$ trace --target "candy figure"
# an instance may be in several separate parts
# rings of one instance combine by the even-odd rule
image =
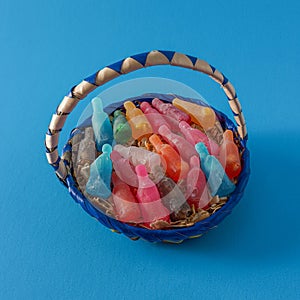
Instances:
[[[209,139],[206,134],[199,130],[191,127],[189,124],[184,121],[179,122],[179,127],[181,131],[184,135],[188,142],[189,142],[194,145],[198,143],[199,142],[203,142],[207,148],[210,153],[215,156],[218,156],[219,152],[219,147],[217,143],[212,140]]]
[[[164,171],[161,167],[157,166],[154,171],[154,177],[159,178],[157,185],[163,205],[168,209],[170,213],[170,217],[171,221],[184,220],[192,214],[191,208],[186,201],[185,197],[179,188],[176,184],[171,178],[164,176]]]
[[[176,149],[179,154],[183,159],[184,160],[189,162],[190,158],[195,155],[197,155],[197,153],[195,150],[194,146],[185,140],[185,138],[171,132],[169,128],[163,125],[159,129],[159,133],[170,145]]]
[[[231,130],[226,130],[223,135],[223,143],[221,144],[220,151],[219,159],[224,168],[226,173],[230,179],[234,179],[235,178],[240,174],[241,170],[241,162],[238,148],[233,139],[233,134]]]
[[[196,150],[199,155],[201,163],[202,164],[203,164],[206,158],[209,154],[208,150],[204,143],[200,142],[196,144],[195,147]]]
[[[126,117],[131,127],[132,131],[132,135],[134,139],[136,139],[140,140],[145,136],[147,136],[153,133],[152,127],[142,111],[134,105],[134,103],[130,101],[125,101],[124,106],[126,110]]]
[[[89,177],[90,169],[90,164],[95,160],[96,156],[96,149],[93,130],[90,126],[84,129],[84,138],[80,140],[78,144],[72,143],[72,157],[74,172],[77,179],[77,183],[79,184],[80,188],[84,189],[86,184]],[[75,139],[72,140],[75,142]]]
[[[86,185],[86,192],[91,195],[99,197],[103,199],[108,199],[111,194],[111,189],[110,184],[111,182],[112,164],[110,157],[112,150],[111,146],[108,144],[104,144],[102,148],[102,154],[91,164],[90,169],[90,174],[89,179]]]
[[[216,116],[214,111],[209,107],[203,106],[193,103],[189,102],[176,98],[174,98],[172,102],[174,106],[180,109],[189,115],[194,123],[199,124],[203,129],[207,129],[213,127],[215,123],[216,119]]]
[[[169,124],[161,114],[147,102],[145,101],[140,104],[140,107],[143,112],[150,123],[154,133],[158,133],[158,128],[163,125],[165,125],[170,128],[170,126]]]
[[[144,222],[149,226],[151,222],[158,220],[163,220],[169,223],[170,219],[169,214],[169,210],[163,205],[161,201],[159,192],[156,186],[152,180],[148,176],[148,174],[145,165],[139,165],[135,167],[138,178],[139,186],[137,192],[137,198],[140,204],[140,207],[142,214]]]
[[[112,128],[111,123],[108,116],[103,110],[103,106],[102,101],[99,97],[96,97],[91,101],[93,109],[92,121],[92,125],[95,137],[96,145],[98,151],[101,151],[103,145],[107,143],[112,145],[113,137],[113,132]]]
[[[132,137],[132,131],[130,126],[126,118],[123,113],[119,110],[117,110],[114,112],[113,125],[113,135],[116,142],[116,143],[121,144],[126,144]]]
[[[112,197],[116,214],[117,219],[123,222],[130,222],[137,223],[141,222],[141,212],[137,201],[131,191],[128,185],[121,180],[115,173],[112,174],[113,190]]]
[[[89,162],[90,163],[94,161],[96,156],[96,149],[94,140],[94,136],[93,129],[90,127],[88,127],[84,129],[84,138],[80,141],[78,151],[78,155],[77,159],[85,162]]]
[[[186,197],[188,198],[187,202],[188,202],[190,206],[194,205],[195,209],[202,208],[206,206],[210,201],[211,198],[208,190],[206,182],[206,178],[203,172],[200,168],[200,164],[198,156],[193,156],[190,160],[190,164],[191,168],[188,174],[187,178],[187,182]]]
[[[151,173],[153,169],[156,165],[161,165],[162,163],[161,157],[156,153],[149,151],[145,149],[133,146],[127,147],[117,144],[119,145],[115,145],[114,150],[115,150],[120,153],[123,157],[129,160],[133,166],[136,166],[140,164],[144,164],[145,165],[148,172]]]
[[[166,172],[170,178],[171,177],[176,183],[180,178],[182,178],[186,177],[189,167],[187,163],[181,159],[181,158],[174,148],[173,148],[168,144],[166,144],[162,143],[161,139],[155,134],[153,134],[149,139],[149,140],[154,147],[157,153],[161,155],[161,157],[165,160],[166,164]]]
[[[139,186],[138,185],[138,181],[137,176],[130,164],[129,160],[122,157],[120,153],[115,150],[113,150],[110,156],[113,163],[113,166],[117,176],[125,183],[130,186],[135,187]]]
[[[223,140],[223,132],[224,132],[221,124],[219,120],[216,117],[216,121],[213,127],[209,128],[205,130],[205,133],[211,141],[213,141],[219,146],[220,146]]]
[[[226,174],[224,169],[218,159],[211,155],[209,155],[208,151],[204,144],[200,142],[200,143],[196,144],[195,148],[199,154],[201,162],[201,167],[207,179],[210,190],[212,196],[219,195],[220,197],[227,196],[235,190],[235,186],[230,180]]]
[[[170,103],[165,103],[157,98],[154,98],[152,101],[152,105],[161,113],[179,122],[181,121],[185,121],[189,123],[191,120],[190,116],[181,110],[175,107]]]

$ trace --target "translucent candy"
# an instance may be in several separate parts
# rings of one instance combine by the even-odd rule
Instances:
[[[96,152],[95,144],[94,140],[94,136],[93,131],[91,127],[87,127],[84,131],[84,137],[80,142],[78,152],[78,159],[81,160],[85,161],[92,162],[95,160]]]
[[[189,161],[192,156],[197,155],[197,153],[195,150],[194,146],[185,140],[185,138],[171,132],[169,128],[163,125],[159,129],[159,134],[174,148],[175,148],[184,161]]]
[[[145,136],[149,135],[154,132],[153,131],[151,125],[142,111],[134,105],[134,103],[130,101],[125,101],[124,106],[126,110],[126,117],[131,127],[132,131],[132,135],[134,139],[140,140]]]
[[[216,120],[216,116],[214,111],[209,107],[203,106],[190,102],[185,101],[178,98],[174,98],[172,102],[174,106],[178,108],[188,114],[193,122],[199,125],[203,128],[206,129],[210,128],[214,126]]]
[[[157,98],[154,98],[152,101],[152,105],[161,113],[168,116],[169,117],[174,119],[179,122],[181,121],[185,121],[189,123],[191,120],[190,116],[181,110],[180,110],[175,107],[170,103],[165,103]]]
[[[195,147],[200,157],[201,163],[201,167],[207,179],[211,194],[213,196],[217,195],[221,197],[230,195],[235,189],[235,186],[230,180],[226,174],[224,169],[218,159],[213,156],[209,154],[207,149],[203,143],[198,143]]]
[[[190,164],[191,168],[188,174],[187,179],[187,186],[186,195],[188,198],[188,202],[191,206],[194,205],[196,209],[205,207],[210,201],[211,197],[208,190],[207,185],[206,178],[203,172],[200,168],[200,162],[198,156],[193,156],[190,160]]]
[[[76,177],[79,186],[81,190],[84,190],[89,177],[90,171],[90,167],[91,163],[95,160],[96,156],[96,145],[95,145],[93,129],[90,127],[84,128],[84,134],[82,135],[78,134],[74,136],[72,143],[72,158],[74,173]],[[81,137],[82,139],[76,144],[76,137]]]
[[[184,135],[188,142],[189,142],[194,145],[198,143],[199,142],[203,142],[207,148],[209,152],[210,153],[215,156],[218,156],[219,152],[219,147],[217,143],[212,140],[209,139],[206,134],[197,129],[193,128],[187,123],[184,121],[179,122],[179,127],[181,131]]]
[[[122,145],[115,145],[113,149],[120,153],[123,157],[129,160],[133,166],[137,166],[137,165],[141,164],[145,165],[148,172],[151,173],[153,169],[156,165],[162,165],[162,162],[160,156],[156,153],[149,151],[145,149],[133,146],[127,147],[126,147]]]
[[[165,125],[170,128],[170,126],[169,124],[162,115],[147,102],[142,102],[140,105],[141,110],[143,111],[146,117],[150,123],[154,133],[158,133],[158,128],[163,125]]]
[[[111,194],[111,189],[110,184],[111,182],[112,164],[110,157],[112,150],[111,146],[108,144],[104,144],[102,148],[102,154],[91,164],[90,169],[90,174],[89,179],[86,185],[86,192],[91,195],[99,197],[103,199],[108,199]]]
[[[140,204],[140,207],[142,214],[144,222],[148,225],[152,222],[159,220],[163,220],[169,222],[170,220],[169,214],[169,210],[163,205],[161,201],[159,192],[155,184],[148,176],[147,170],[144,165],[137,165],[136,168],[136,172],[138,176],[139,186],[137,192],[137,198]]]
[[[171,178],[164,176],[164,171],[161,167],[156,167],[154,171],[154,177],[158,179],[157,181],[157,185],[163,205],[170,211],[170,215],[171,221],[183,220],[190,216],[192,212],[190,207],[186,201],[185,197],[179,188],[176,184]]]
[[[114,113],[113,124],[113,135],[116,142],[116,143],[121,144],[126,144],[132,137],[132,131],[130,126],[126,118],[123,113],[119,110],[116,110]]]
[[[110,156],[113,163],[113,166],[117,176],[125,183],[133,187],[137,187],[138,185],[138,181],[137,176],[130,164],[129,160],[122,157],[120,153],[115,150],[113,150]]]
[[[187,163],[183,160],[181,158],[174,148],[173,148],[168,144],[166,144],[162,143],[161,139],[155,134],[149,138],[149,140],[154,147],[157,153],[161,155],[164,160],[166,164],[166,172],[170,178],[171,177],[176,183],[180,178],[182,178],[186,177],[189,167]]]
[[[200,142],[196,144],[195,147],[196,150],[199,155],[201,161],[201,165],[203,163],[206,158],[209,154],[208,150],[204,143]]]
[[[232,131],[228,130],[226,130],[223,135],[223,143],[221,144],[220,151],[219,159],[224,168],[226,173],[230,179],[234,179],[235,178],[240,174],[241,170],[241,162],[238,148],[233,139],[233,135]]]
[[[107,114],[103,111],[103,107],[102,100],[98,97],[97,97],[92,100],[93,113],[92,118],[92,125],[95,137],[96,146],[98,151],[101,151],[103,145],[107,143],[111,145],[113,140],[113,132],[111,123]]]
[[[137,223],[141,222],[141,213],[138,202],[135,198],[130,189],[128,185],[121,180],[114,172],[112,175],[112,180],[114,188],[113,189],[112,197],[116,214],[117,219],[124,222],[132,222]]]

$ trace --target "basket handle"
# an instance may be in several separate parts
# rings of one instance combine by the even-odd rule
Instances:
[[[241,139],[247,139],[247,131],[245,121],[240,103],[237,97],[234,87],[222,73],[206,62],[195,57],[172,51],[167,51],[156,50],[131,56],[111,65],[105,67],[89,77],[85,79],[80,83],[72,88],[68,95],[64,97],[62,101],[53,115],[47,132],[45,141],[47,161],[52,165],[59,178],[64,181],[68,174],[66,166],[63,160],[59,157],[58,150],[59,134],[63,127],[67,117],[72,111],[80,100],[84,98],[91,92],[98,87],[121,75],[126,74],[145,67],[159,65],[170,65],[177,66],[194,70],[207,74],[215,81],[220,84],[227,96],[229,104],[234,116],[237,126],[238,133]]]

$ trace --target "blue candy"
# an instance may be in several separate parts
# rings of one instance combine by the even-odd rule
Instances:
[[[235,185],[231,181],[226,174],[224,169],[221,164],[215,156],[209,155],[208,151],[205,145],[200,142],[195,145],[195,148],[198,153],[200,157],[201,163],[201,167],[207,179],[207,182],[209,186],[212,197],[213,196],[217,195],[221,197],[227,196],[232,193],[235,189]]]
[[[92,125],[95,137],[96,145],[98,151],[101,151],[102,146],[105,144],[109,144],[111,145],[113,141],[113,131],[111,123],[109,118],[107,114],[103,111],[103,107],[102,100],[98,97],[97,97],[92,100],[93,113],[92,120]]]
[[[90,174],[89,179],[86,185],[86,192],[91,195],[99,197],[103,199],[109,198],[111,194],[111,186],[110,188],[112,169],[112,162],[110,158],[110,155],[112,151],[112,147],[108,144],[104,144],[102,148],[102,154],[91,164],[90,169]]]
[[[203,163],[205,159],[209,154],[208,150],[204,143],[200,142],[195,145],[195,148],[199,155],[201,162],[202,163]]]

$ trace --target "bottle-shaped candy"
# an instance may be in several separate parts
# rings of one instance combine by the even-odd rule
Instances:
[[[192,128],[189,124],[184,121],[179,122],[179,127],[181,131],[185,137],[187,141],[191,143],[192,145],[196,145],[199,142],[203,142],[207,148],[210,153],[215,156],[218,156],[219,152],[219,147],[217,143],[212,140],[209,139],[206,134],[199,130],[195,128]]]
[[[141,212],[137,201],[131,191],[128,185],[121,180],[115,173],[112,174],[113,190],[112,197],[114,205],[116,216],[117,219],[123,222],[140,223],[141,221]]]
[[[204,143],[200,142],[195,145],[195,148],[200,158],[201,164],[201,166],[202,166],[205,160],[209,154],[208,150]]]
[[[223,140],[223,133],[224,131],[220,122],[217,117],[216,120],[216,121],[213,127],[210,128],[205,130],[205,134],[209,137],[209,139],[214,141],[216,144],[220,146]]]
[[[230,180],[226,174],[224,169],[218,159],[211,155],[209,155],[208,151],[204,144],[200,142],[200,143],[196,144],[195,148],[199,154],[201,162],[201,167],[207,179],[211,194],[213,196],[217,195],[221,197],[230,195],[235,189],[235,186]]]
[[[158,128],[163,125],[165,125],[170,128],[170,126],[163,116],[154,108],[147,102],[145,101],[140,104],[140,107],[143,112],[147,118],[150,123],[154,133],[158,133]]]
[[[216,116],[214,111],[209,107],[203,106],[190,102],[185,101],[177,98],[174,98],[172,102],[174,106],[178,108],[188,114],[193,122],[200,125],[205,130],[214,126],[216,120]]]
[[[167,127],[163,125],[159,129],[159,133],[171,146],[175,148],[184,161],[189,161],[192,156],[197,155],[197,153],[195,150],[194,146],[185,140],[185,138],[171,132],[168,127]]]
[[[152,106],[156,108],[160,113],[165,115],[179,122],[181,121],[185,121],[189,123],[191,120],[190,116],[181,110],[175,107],[170,103],[165,103],[157,98],[154,98],[152,101]]]
[[[132,132],[131,127],[128,122],[126,118],[122,112],[120,110],[116,110],[114,113],[113,124],[113,135],[115,140],[117,144],[126,144],[132,137]]]
[[[113,166],[117,176],[125,183],[130,186],[135,187],[139,186],[138,185],[138,181],[137,176],[130,164],[129,160],[122,157],[120,153],[115,150],[113,150],[110,156],[113,164]]]
[[[136,168],[136,172],[138,176],[139,186],[137,192],[137,198],[140,204],[140,208],[142,213],[144,223],[147,225],[157,220],[163,220],[169,223],[170,219],[169,214],[169,210],[163,205],[161,201],[159,192],[156,186],[152,180],[148,176],[147,170],[144,165],[137,165]]]
[[[170,178],[171,178],[176,182],[181,178],[182,178],[186,177],[189,167],[187,163],[183,160],[181,158],[174,148],[173,148],[168,144],[166,144],[162,143],[161,139],[155,134],[153,134],[149,139],[149,140],[154,147],[157,153],[161,155],[161,157],[165,160],[166,164],[166,172]]]
[[[86,192],[91,195],[99,197],[103,199],[107,199],[111,194],[111,189],[110,184],[111,182],[112,164],[110,157],[112,150],[111,146],[108,144],[104,144],[102,148],[102,154],[91,164],[90,169],[90,174],[89,179],[86,185]]]
[[[164,175],[164,171],[161,167],[157,166],[154,171],[154,176],[157,180],[157,187],[160,194],[161,200],[164,206],[168,209],[170,213],[170,217],[171,221],[184,220],[192,214],[191,208],[186,201],[185,197],[182,192],[174,181],[170,178]]]
[[[152,173],[153,168],[157,165],[161,165],[162,163],[161,157],[156,153],[149,151],[145,149],[133,146],[127,147],[118,144],[114,146],[114,150],[115,150],[121,154],[124,158],[128,159],[133,166],[137,166],[137,165],[141,164],[145,165],[148,172]]]
[[[96,149],[95,145],[93,129],[90,127],[86,127],[84,130],[84,137],[80,142],[78,152],[78,158],[81,160],[88,162],[92,162],[95,160],[96,154]]]
[[[220,151],[219,159],[224,168],[226,173],[230,179],[234,179],[235,178],[240,174],[241,170],[241,162],[238,148],[233,139],[233,132],[230,130],[226,130],[223,135],[223,143],[221,144]]]
[[[78,186],[79,184],[80,189],[84,190],[86,184],[89,178],[90,166],[96,157],[96,149],[93,130],[91,127],[86,127],[84,130],[84,134],[82,138],[79,143],[75,144],[72,143],[72,158],[74,173],[77,180]],[[72,140],[76,142],[75,138]],[[80,136],[79,134],[74,136]]]
[[[107,144],[112,144],[113,138],[113,132],[111,123],[107,114],[103,111],[103,107],[102,100],[98,97],[97,97],[92,100],[93,115],[92,116],[92,125],[95,137],[96,145],[98,151],[100,152],[104,144],[109,143]]]
[[[151,126],[149,122],[141,110],[135,106],[133,102],[129,101],[124,102],[124,106],[126,110],[126,117],[131,127],[132,131],[132,135],[134,139],[136,139],[140,140],[145,136],[149,136],[153,131]]]
[[[190,206],[194,205],[195,209],[202,208],[206,206],[210,201],[211,198],[208,190],[207,185],[206,178],[203,172],[200,168],[200,164],[199,159],[197,156],[193,156],[190,160],[190,164],[191,168],[188,174],[187,179],[186,197],[188,198],[187,202],[188,202]]]

